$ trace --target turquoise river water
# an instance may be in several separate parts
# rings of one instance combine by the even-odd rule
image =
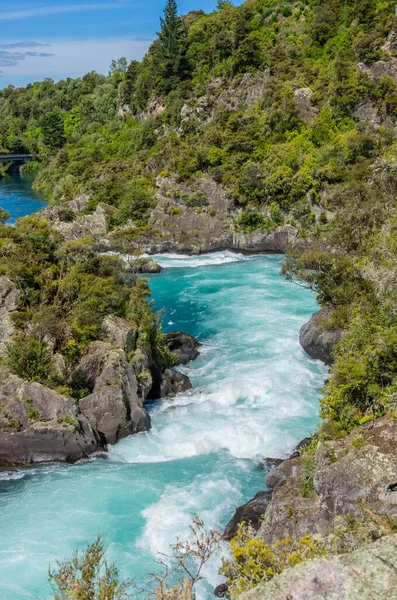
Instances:
[[[188,538],[191,517],[196,513],[211,527],[222,528],[232,516],[235,508],[264,487],[264,473],[255,468],[260,456],[286,456],[297,442],[315,428],[318,418],[318,395],[326,373],[324,366],[308,358],[299,346],[298,337],[299,328],[317,308],[311,292],[286,282],[279,274],[282,261],[280,256],[245,256],[224,252],[196,257],[165,255],[154,257],[165,268],[161,274],[150,278],[150,283],[156,308],[164,310],[164,330],[181,329],[198,337],[203,344],[200,357],[184,370],[191,378],[195,389],[172,400],[157,401],[150,406],[153,428],[150,433],[129,437],[110,449],[109,460],[91,459],[75,465],[46,465],[23,471],[0,474],[0,600],[18,600],[48,596],[48,565],[73,553],[73,549],[91,541],[100,533],[108,543],[108,559],[117,562],[122,575],[144,583],[148,572],[153,571],[158,552],[166,552],[177,537]],[[210,598],[210,589],[220,581],[217,574],[219,556],[206,565],[204,580],[197,589],[199,598]],[[2,202],[2,187],[0,183],[0,206]]]

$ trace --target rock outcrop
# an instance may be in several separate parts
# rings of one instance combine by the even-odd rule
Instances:
[[[395,565],[397,553],[397,535],[385,537],[354,552],[342,555],[313,560],[288,569],[273,578],[270,582],[262,584],[239,596],[240,600],[388,600],[397,596],[397,573]]]
[[[89,421],[73,400],[37,383],[31,383],[11,374],[6,367],[0,367],[0,462],[10,465],[55,461],[72,462],[87,457],[94,452],[103,448],[101,440]]]
[[[369,425],[363,425],[341,440],[319,443],[313,462],[312,471],[313,491],[307,494],[303,493],[303,484],[307,471],[302,463],[302,457],[288,459],[275,469],[267,474],[264,482],[273,495],[266,509],[260,530],[260,534],[269,544],[289,536],[296,540],[305,535],[316,534],[326,535],[339,527],[339,522],[350,515],[359,520],[371,519],[370,515],[375,514],[393,523],[397,518],[397,423],[386,416]]]
[[[163,398],[168,397],[172,397],[178,394],[192,389],[192,385],[190,381],[189,377],[179,372],[174,369],[167,369],[163,372],[160,387],[160,397]]]
[[[115,348],[104,342],[94,342],[89,349],[88,353],[73,372],[71,376],[71,384],[89,389],[92,393],[79,401],[81,411],[88,419],[99,433],[105,444],[114,444],[119,440],[131,434],[150,430],[150,418],[143,406],[142,400],[138,395],[138,382],[132,366],[128,361],[123,350]]]
[[[76,240],[88,237],[99,239],[105,236],[108,230],[108,216],[115,210],[112,206],[102,203],[98,204],[95,210],[92,214],[84,214],[90,198],[86,194],[70,202],[55,206],[51,206],[43,209],[42,213],[48,220],[52,228],[59,232],[67,241]]]
[[[149,257],[142,257],[137,259],[128,265],[128,271],[135,274],[158,274],[163,270],[159,264]]]
[[[199,341],[192,336],[183,332],[175,331],[165,335],[165,339],[171,353],[176,356],[178,363],[185,365],[198,357],[199,353],[198,349],[201,345]]]
[[[118,347],[123,349],[128,354],[135,350],[138,336],[137,328],[128,321],[115,315],[108,315],[104,320],[102,326],[102,338],[106,341],[108,341]]]
[[[343,333],[341,329],[332,327],[330,324],[333,309],[329,307],[325,307],[313,315],[309,322],[304,325],[300,331],[300,344],[306,352],[311,358],[321,360],[327,365],[331,365],[333,361],[333,350],[337,342],[341,340]]]
[[[299,88],[294,91],[294,98],[297,104],[299,114],[304,122],[312,123],[320,111],[317,108],[313,106],[312,101],[313,91],[309,88]]]
[[[258,530],[260,526],[262,518],[265,513],[272,496],[272,492],[266,491],[261,491],[256,494],[254,498],[245,504],[237,508],[235,514],[224,530],[222,538],[229,541],[234,538],[238,531],[239,525],[242,523],[250,524],[254,529]]]
[[[18,308],[20,297],[20,293],[13,282],[7,276],[1,276],[0,279],[0,355],[4,354],[6,348],[6,344],[10,342],[15,329],[11,316]]]

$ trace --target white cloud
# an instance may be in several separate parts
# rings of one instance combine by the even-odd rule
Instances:
[[[121,8],[122,4],[113,3],[107,2],[109,3],[83,4],[74,4],[59,6],[49,6],[31,9],[27,9],[11,11],[0,12],[0,20],[20,20],[38,16],[42,16],[56,14],[78,12],[96,10],[105,10],[115,8]]]
[[[93,70],[99,73],[107,74],[111,60],[124,56],[129,60],[136,59],[141,61],[150,44],[150,40],[145,40],[125,38],[108,38],[103,39],[80,41],[65,40],[61,41],[54,41],[48,40],[51,56],[43,58],[39,56],[28,56],[16,65],[4,72],[1,81],[2,86],[12,82],[25,83],[41,80],[47,76],[57,80],[69,77],[76,77],[81,76]]]

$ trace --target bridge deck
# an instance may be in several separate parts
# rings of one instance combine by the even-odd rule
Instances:
[[[33,156],[30,154],[15,154],[7,153],[9,154],[1,153],[0,154],[0,162],[10,162],[28,160],[33,159]]]

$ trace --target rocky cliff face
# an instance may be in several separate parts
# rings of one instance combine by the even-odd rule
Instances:
[[[150,354],[137,347],[137,331],[128,321],[110,314],[104,320],[102,327],[102,341],[93,342],[84,356],[71,374],[69,382],[72,388],[85,389],[87,394],[80,400],[76,401],[40,384],[27,381],[14,375],[4,366],[0,366],[0,465],[5,466],[55,461],[74,462],[97,452],[106,450],[108,446],[129,435],[150,430],[150,417],[143,406],[147,398],[171,397],[192,387],[189,378],[172,369],[162,370]],[[181,353],[181,362],[195,355],[191,353],[199,344],[187,334],[175,333],[172,341]],[[13,296],[11,282],[4,281],[4,289],[10,290],[8,294],[3,294],[3,317],[16,308]]]

